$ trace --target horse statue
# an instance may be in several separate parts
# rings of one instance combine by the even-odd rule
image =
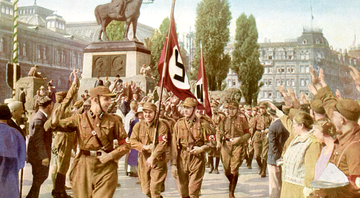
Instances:
[[[104,36],[105,40],[109,41],[109,40],[106,33],[106,28],[111,21],[113,20],[122,21],[126,21],[126,27],[124,35],[124,40],[128,40],[128,33],[130,25],[131,23],[133,27],[133,36],[132,40],[135,41],[139,41],[136,37],[136,32],[138,19],[140,15],[140,8],[142,4],[143,0],[122,0],[126,2],[125,3],[124,7],[123,16],[119,18],[118,16],[119,10],[119,4],[116,0],[112,0],[112,2],[110,3],[99,5],[95,8],[95,16],[97,21],[100,26],[101,24],[101,28],[99,36],[99,40],[102,41],[102,33],[104,33]]]

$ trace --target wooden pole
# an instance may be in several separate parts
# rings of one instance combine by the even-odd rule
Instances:
[[[170,17],[169,30],[168,28],[167,41],[165,50],[165,54],[163,66],[161,80],[160,85],[159,104],[157,111],[156,118],[155,131],[153,141],[154,147],[154,149],[158,142],[158,129],[160,112],[162,100],[163,91],[164,85],[164,81],[167,70],[168,64],[167,65],[168,52],[171,38],[171,34],[173,18],[174,14],[175,0],[173,0],[171,10]]]

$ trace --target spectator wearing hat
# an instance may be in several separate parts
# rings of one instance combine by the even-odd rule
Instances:
[[[104,84],[102,80],[101,81],[100,76],[97,76],[97,78],[95,82],[94,87],[101,86],[105,85]]]
[[[276,161],[281,158],[282,151],[285,143],[288,137],[289,137],[289,133],[284,126],[280,120],[278,116],[276,116],[276,111],[272,109],[268,110],[269,115],[273,118],[274,122],[270,125],[268,135],[269,148],[267,156],[267,165],[269,176],[269,198],[276,198],[280,197],[282,183],[281,172],[281,166],[276,165]]]
[[[224,170],[225,175],[228,179],[230,183],[229,188],[229,197],[232,198],[236,197],[234,194],[236,187],[239,175],[239,168],[241,164],[245,157],[245,144],[250,137],[249,125],[247,120],[245,116],[239,111],[239,107],[238,103],[233,101],[229,103],[229,114],[224,121],[220,123],[219,127],[217,129],[216,138],[217,144],[216,148],[219,149],[221,148],[221,158]]]
[[[84,113],[83,112],[83,106],[84,102],[83,100],[79,100],[75,102],[72,109],[72,113],[73,115],[78,114]]]
[[[156,115],[157,108],[155,104],[148,102],[143,105],[144,120],[141,121],[134,125],[130,139],[131,147],[139,151],[138,164],[138,171],[140,182],[142,192],[149,197],[153,197],[160,198],[164,181],[165,181],[167,173],[166,155],[166,151],[168,143],[169,137],[169,129],[162,119],[157,120],[155,117]],[[155,127],[158,126],[158,133],[154,134],[156,130]],[[154,141],[154,140],[158,142],[157,145]]]
[[[217,174],[219,174],[218,168],[221,156],[220,149],[213,149],[215,150],[211,150],[208,154],[208,162],[210,166],[210,170],[209,173],[212,173],[213,171]],[[212,121],[214,122],[215,126],[214,126],[215,128],[219,126],[221,122],[223,122],[224,121],[226,116],[225,115],[223,112],[218,111],[218,105],[217,101],[215,101],[209,106],[211,106],[212,116]],[[215,167],[214,164],[214,156],[215,158]]]
[[[130,104],[130,109],[129,113],[125,116],[124,121],[124,128],[127,134],[129,134],[130,126],[132,122],[135,118],[135,115],[138,108],[138,105],[136,101],[132,101]],[[129,155],[129,153],[127,153],[125,159],[125,171],[127,175],[134,171],[134,170],[130,170],[130,167],[127,166],[128,163],[127,162]],[[136,171],[135,170],[135,175],[136,175]],[[133,176],[132,174],[131,176]]]
[[[26,136],[26,131],[20,127],[22,116],[24,113],[24,111],[22,103],[19,101],[13,101],[9,103],[8,106],[10,110],[12,115],[11,119],[8,120],[8,124],[9,126],[14,128],[17,129],[24,138],[25,140]]]
[[[52,193],[53,197],[60,198],[66,198],[71,197],[66,194],[65,189],[66,175],[70,165],[71,153],[74,144],[76,133],[67,133],[63,131],[54,131],[56,135],[53,142],[53,155],[57,157],[53,157],[52,176],[54,187]],[[74,97],[76,97],[79,85],[78,75],[76,71],[74,75],[74,80],[68,92],[56,92],[56,102],[54,106],[55,111],[53,113],[54,115],[57,110],[62,115],[61,120],[72,116],[72,113],[70,104]],[[45,125],[51,125],[51,119],[49,119]]]
[[[108,114],[106,111],[112,102],[111,98],[115,96],[106,86],[98,86],[90,90],[91,108],[83,113],[59,120],[62,116],[60,112],[55,111],[51,119],[51,128],[56,131],[71,132],[75,131],[80,149],[80,153],[76,157],[72,165],[70,177],[74,197],[113,197],[118,182],[117,161],[130,150],[130,145],[126,141],[127,135],[119,118],[113,115]]]
[[[322,101],[318,99],[316,99],[312,101],[310,105],[310,114],[313,118],[315,121],[322,120],[327,120],[326,112],[322,104]]]
[[[4,104],[0,104],[0,167],[0,176],[1,180],[0,191],[1,197],[8,198],[19,197],[19,182],[18,173],[20,169],[24,167],[25,163],[26,151],[25,140],[19,132],[14,128],[8,126],[7,122],[11,119],[12,115],[8,106]]]
[[[266,177],[266,160],[263,164],[261,158],[264,144],[266,144],[265,137],[268,131],[268,129],[271,123],[272,123],[272,119],[270,115],[266,112],[266,105],[263,103],[259,105],[259,114],[254,118],[253,129],[254,133],[253,135],[253,139],[254,155],[260,170],[259,173],[262,177]]]
[[[45,132],[44,126],[45,122],[51,114],[54,105],[49,97],[46,96],[39,99],[39,109],[37,113],[35,113],[30,122],[29,127],[29,134],[30,136],[28,146],[28,161],[32,166],[33,182],[30,190],[27,196],[28,198],[39,197],[40,188],[43,182],[47,179],[49,172],[49,164],[51,157],[51,151],[52,133]]]
[[[198,104],[197,100],[193,98],[186,98],[182,104],[185,117],[181,118],[176,122],[172,136],[171,151],[171,163],[172,167],[171,169],[173,177],[175,178],[179,193],[181,197],[199,197],[203,178],[205,171],[205,152],[212,150],[216,140],[214,129],[207,120],[202,117],[195,117],[195,111]]]
[[[330,162],[334,164],[348,177],[350,182],[355,188],[359,188],[359,186],[355,185],[355,181],[360,179],[360,128],[358,122],[360,114],[360,106],[355,100],[347,99],[339,100],[327,85],[324,78],[324,73],[321,68],[318,76],[313,68],[311,67],[313,85],[308,86],[311,93],[314,93],[314,99],[320,99],[328,116],[334,124],[338,133],[335,143],[334,150],[330,159]],[[350,73],[355,82],[359,86],[360,84],[360,72],[353,67],[349,66],[351,70]]]
[[[129,156],[127,162],[127,164],[130,168],[130,177],[131,175],[131,174],[136,175],[137,175],[138,157],[138,152],[137,150],[132,148],[130,151]],[[143,108],[139,106],[135,114],[135,119],[131,122],[130,129],[128,135],[129,139],[130,138],[134,127],[136,123],[141,122],[139,121],[144,120],[143,112]]]

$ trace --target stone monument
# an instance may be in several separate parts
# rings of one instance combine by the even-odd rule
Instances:
[[[143,64],[149,65],[151,53],[141,42],[133,41],[110,41],[108,42],[95,42],[88,45],[84,50],[82,78],[80,82],[79,95],[86,89],[89,90],[94,87],[97,76],[104,80],[105,77],[109,77],[109,79],[113,84],[117,74],[125,82],[133,81],[139,87],[144,91],[147,92],[155,87],[155,81],[151,78],[140,74],[140,70]]]

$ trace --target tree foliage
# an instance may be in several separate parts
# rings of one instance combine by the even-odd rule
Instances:
[[[223,81],[226,77],[230,66],[231,60],[230,55],[224,53],[225,48],[230,39],[230,33],[229,28],[231,17],[230,7],[228,1],[229,0],[202,0],[198,5],[197,9],[195,41],[196,45],[196,50],[193,63],[194,70],[191,73],[191,78],[196,80],[200,59],[200,43],[202,44],[205,67],[208,80],[209,90],[221,90]]]
[[[150,41],[145,40],[147,46],[151,51],[151,61],[150,65],[152,69],[152,73],[156,80],[159,80],[158,68],[158,64],[161,54],[162,50],[164,46],[166,37],[169,27],[170,23],[170,19],[168,17],[164,19],[159,27],[159,29],[155,29],[155,31]],[[180,47],[180,52],[185,68],[188,68],[188,59],[189,59],[185,49],[182,47]]]
[[[109,39],[111,41],[123,40],[126,24],[124,21],[119,21],[113,20],[113,21],[109,23],[109,24],[106,28],[106,32]]]
[[[232,60],[231,69],[237,74],[239,82],[241,81],[240,89],[241,89],[245,99],[246,104],[256,104],[260,86],[259,82],[264,72],[264,67],[260,64],[259,57],[259,51],[258,53],[259,45],[257,42],[258,38],[258,35],[255,18],[252,14],[248,17],[243,13],[236,19],[236,28],[234,50],[232,54]]]

